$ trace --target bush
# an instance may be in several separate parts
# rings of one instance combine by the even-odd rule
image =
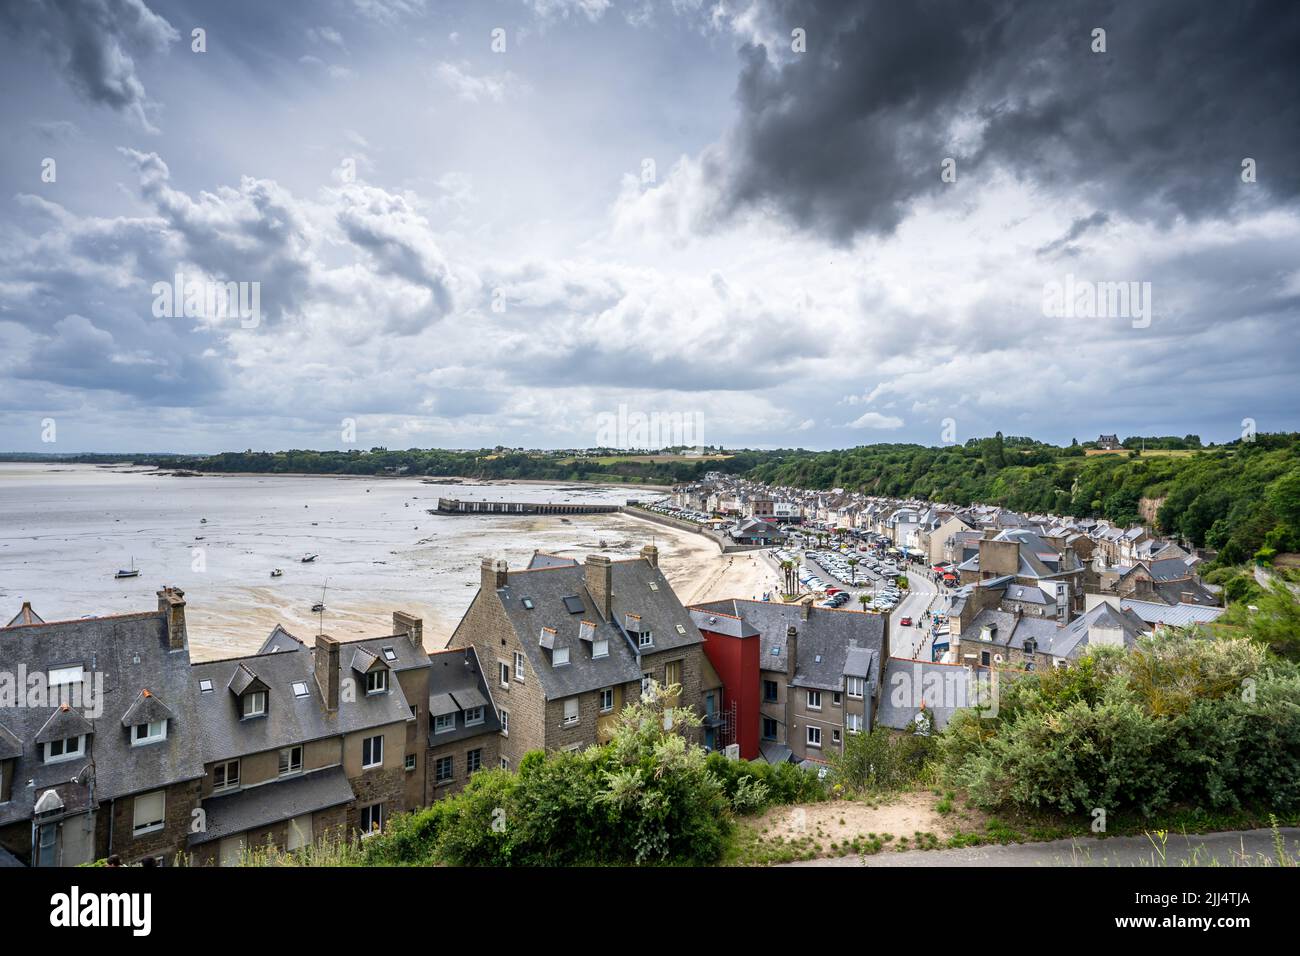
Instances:
[[[966,710],[956,713],[938,743],[948,784],[965,787],[974,803],[987,808],[1012,806],[1081,814],[1096,808],[1149,815],[1184,804],[1218,811],[1255,807],[1290,812],[1300,808],[1300,672],[1291,664],[1269,661],[1263,648],[1246,640],[1210,640],[1191,635],[1144,639],[1135,652],[1125,654],[1116,649],[1098,649],[1066,668],[1026,675],[1004,688],[997,717],[986,719]]]
[[[803,768],[788,762],[774,765],[763,761],[731,760],[716,750],[707,757],[707,769],[720,781],[733,810],[739,813],[754,812],[767,806],[819,801],[825,798],[826,790],[816,770]],[[737,804],[737,795],[743,788],[761,785],[767,793],[762,803],[746,809]]]
[[[935,740],[929,736],[906,732],[899,734],[878,725],[869,733],[849,734],[842,754],[833,756],[831,762],[833,775],[836,782],[857,793],[886,793],[908,788],[920,781],[926,773],[926,765],[935,750]]]

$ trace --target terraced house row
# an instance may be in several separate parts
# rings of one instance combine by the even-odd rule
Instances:
[[[703,639],[657,567],[657,552],[652,546],[630,562],[595,555],[585,563],[538,554],[528,569],[511,573],[501,560],[484,560],[482,587],[445,650],[425,652],[421,620],[397,611],[389,634],[345,642],[321,633],[309,644],[277,626],[254,655],[191,663],[183,591],[161,589],[156,611],[46,623],[28,605],[0,631],[0,864],[74,865],[114,855],[127,862],[235,864],[247,849],[271,845],[289,852],[331,835],[366,834],[382,828],[389,817],[455,793],[481,768],[515,766],[529,750],[578,748],[609,739],[614,714],[651,680],[680,686],[678,705],[708,712],[722,685],[702,654]]]

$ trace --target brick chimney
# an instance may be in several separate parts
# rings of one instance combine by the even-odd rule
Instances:
[[[586,557],[585,568],[586,587],[600,615],[606,620],[610,620],[612,615],[612,563],[610,557],[603,555],[590,555]]]
[[[645,544],[640,551],[640,555],[651,567],[658,568],[658,548],[653,544]]]
[[[792,680],[796,674],[797,656],[797,630],[794,625],[790,625],[787,630],[787,671],[788,679]]]
[[[423,651],[422,619],[401,611],[394,611],[393,616],[393,635],[398,636],[406,636],[414,648],[418,651]]]
[[[315,676],[323,697],[327,711],[334,712],[338,710],[340,687],[340,646],[338,640],[324,634],[317,634],[315,643],[314,662]]]
[[[481,563],[481,589],[485,591],[493,591],[506,587],[508,582],[508,566],[506,561],[502,559],[484,558]]]
[[[184,591],[166,585],[162,590],[157,592],[159,613],[164,617],[169,649],[180,650],[187,646]]]

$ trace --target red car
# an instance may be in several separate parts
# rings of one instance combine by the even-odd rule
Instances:
[[[913,622],[912,617],[903,617],[900,622],[900,626],[912,626]]]

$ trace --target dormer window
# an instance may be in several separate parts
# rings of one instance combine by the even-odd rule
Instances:
[[[141,746],[165,740],[167,736],[167,720],[159,720],[134,725],[132,736],[132,746]]]
[[[464,722],[466,726],[471,726],[484,723],[484,707],[480,706],[466,708],[464,712]]]
[[[241,718],[246,719],[265,715],[267,704],[267,694],[263,691],[255,691],[243,695],[241,699]]]
[[[365,675],[366,679],[366,691],[367,695],[382,693],[386,692],[388,688],[387,678],[389,673],[385,670],[378,670],[369,672]]]
[[[437,734],[449,732],[455,730],[455,713],[437,715],[434,719],[434,733]]]
[[[553,666],[562,666],[569,664],[569,649],[566,647],[557,647],[552,652],[552,662]]]
[[[609,652],[609,647],[608,640],[604,639],[594,640],[592,647],[592,658],[603,658],[608,656]]]
[[[651,631],[645,630],[647,631],[641,631],[638,636],[638,646],[642,648],[653,646],[653,636]]]

